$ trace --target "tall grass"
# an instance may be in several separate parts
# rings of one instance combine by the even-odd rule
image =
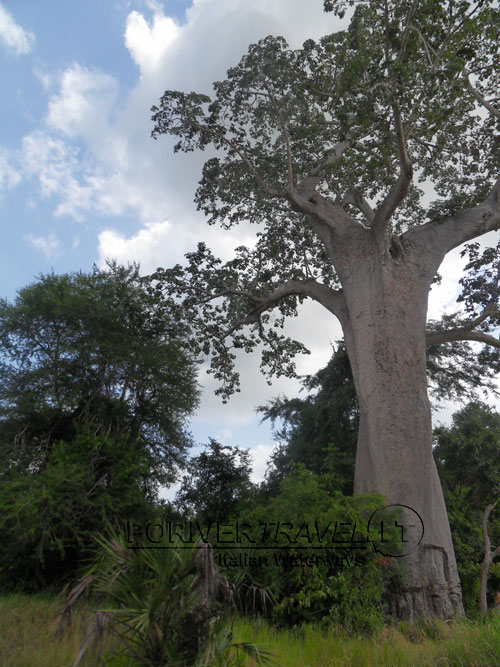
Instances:
[[[337,665],[357,667],[380,665],[385,667],[408,666],[490,667],[500,664],[500,615],[491,615],[482,621],[451,624],[437,623],[413,626],[401,624],[396,627],[387,627],[370,637],[353,637],[332,628],[325,632],[314,626],[306,626],[299,630],[276,630],[264,623],[258,623],[244,619],[235,619],[233,641],[259,644],[273,653],[276,663],[285,667],[308,667]],[[71,631],[58,640],[54,636],[62,606],[58,597],[10,595],[0,598],[0,666],[5,667],[71,667],[78,654],[85,632],[85,620],[82,609],[75,614]],[[110,659],[115,648],[111,638],[104,642],[102,657],[110,667],[129,667],[136,664],[133,660],[118,656]],[[258,663],[240,653],[240,665],[253,666]],[[96,667],[99,663],[94,653],[81,664]]]
[[[500,664],[500,616],[490,616],[483,621],[472,623],[467,621],[451,624],[437,622],[414,626],[402,624],[392,627],[387,627],[370,637],[352,636],[334,629],[325,632],[314,626],[306,626],[299,630],[274,630],[266,624],[254,623],[242,618],[234,624],[234,640],[254,642],[271,650],[278,664],[288,667],[310,667],[332,665],[359,667],[379,665],[386,667],[417,667],[443,665],[458,667],[492,667]],[[254,665],[250,660],[245,665]]]
[[[72,665],[77,655],[84,635],[83,620],[81,616],[75,618],[73,632],[67,635],[60,641],[55,640],[54,636],[62,606],[61,600],[56,597],[17,595],[14,594],[0,598],[0,666],[5,667],[53,667],[57,665]]]

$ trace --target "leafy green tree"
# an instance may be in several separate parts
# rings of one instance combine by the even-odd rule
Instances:
[[[103,529],[104,520],[116,524],[126,519],[146,520],[153,510],[159,485],[171,483],[191,441],[184,424],[197,401],[194,363],[182,350],[182,325],[171,318],[165,307],[149,295],[136,267],[125,268],[111,264],[105,272],[94,267],[92,274],[42,275],[36,282],[20,291],[14,303],[0,303],[0,340],[3,345],[0,379],[0,536],[4,545],[0,557],[0,586],[30,590],[57,584],[73,572],[80,559],[87,557],[94,546],[92,534]]]
[[[237,447],[224,446],[211,438],[205,451],[190,460],[188,466],[188,473],[184,475],[181,487],[176,495],[175,504],[180,512],[195,517],[208,525],[213,522],[223,523],[233,516],[241,504],[250,499],[253,487],[250,477],[252,470],[250,454],[248,450],[242,450]]]
[[[481,530],[481,520],[484,509],[500,496],[500,414],[484,403],[473,402],[456,412],[449,427],[442,426],[434,430],[435,441],[434,454],[442,482],[451,525],[466,607],[469,613],[477,612],[478,607],[481,564],[483,557],[483,540]],[[491,566],[490,595],[500,588],[500,569],[496,563]],[[500,541],[500,525],[493,515],[489,525],[490,536],[494,545]]]
[[[33,284],[21,290],[12,305],[3,300],[0,305],[0,340],[3,349],[0,373],[0,443],[3,459],[8,466],[31,471],[44,469],[54,443],[61,440],[70,441],[81,428],[88,428],[97,436],[109,437],[115,440],[142,440],[156,463],[152,474],[157,482],[168,483],[173,481],[177,466],[185,460],[185,452],[191,443],[184,421],[198,403],[194,363],[182,349],[182,325],[169,316],[168,309],[149,295],[136,267],[125,268],[111,264],[105,272],[95,267],[90,274],[43,275]]]
[[[155,487],[150,478],[152,462],[151,457],[140,441],[115,440],[95,436],[88,432],[79,434],[70,442],[54,443],[43,470],[35,472],[23,472],[13,470],[2,478],[0,489],[0,502],[2,509],[0,520],[0,536],[3,546],[0,558],[0,588],[31,591],[60,586],[63,581],[74,574],[81,561],[90,557],[95,549],[94,534],[103,529],[105,522],[120,524],[126,519],[145,522],[151,518],[156,497]]]
[[[284,478],[294,463],[302,463],[310,471],[317,474],[330,474],[335,481],[335,488],[348,496],[353,490],[355,455],[359,415],[355,390],[348,358],[344,345],[340,343],[326,367],[313,376],[306,377],[303,382],[304,387],[311,393],[304,399],[299,398],[289,399],[278,397],[265,406],[259,408],[265,419],[270,419],[274,425],[279,419],[283,426],[275,432],[275,437],[286,446],[274,454],[271,467],[267,472],[268,486],[277,490],[276,482]]]
[[[434,432],[436,443],[433,451],[444,487],[448,489],[463,492],[468,503],[481,510],[500,496],[500,414],[484,403],[475,402],[469,404],[454,414],[450,427],[438,427]]]
[[[500,59],[500,11],[495,0],[468,2],[425,0],[325,0],[325,9],[342,15],[350,5],[355,7],[349,26],[316,42],[308,39],[300,50],[291,50],[282,38],[269,37],[251,46],[238,65],[229,70],[227,79],[214,84],[214,96],[167,90],[153,111],[153,137],[168,133],[177,139],[174,150],[191,151],[213,146],[217,154],[206,162],[195,200],[200,209],[225,228],[247,221],[260,226],[255,246],[238,248],[234,259],[222,264],[203,243],[187,257],[187,264],[155,273],[167,299],[182,299],[190,320],[193,348],[212,356],[212,370],[222,382],[220,392],[227,397],[237,386],[232,347],[251,351],[263,340],[263,367],[268,373],[294,375],[293,357],[304,345],[281,334],[281,328],[305,298],[314,298],[341,321],[360,409],[354,491],[377,491],[391,503],[401,503],[417,510],[425,523],[425,539],[406,564],[407,589],[395,607],[397,615],[449,617],[462,614],[461,591],[443,495],[432,455],[432,430],[426,371],[426,346],[474,340],[498,347],[498,338],[490,334],[498,323],[498,291],[470,300],[471,309],[448,326],[426,330],[427,296],[444,256],[455,248],[500,226],[498,66]]]

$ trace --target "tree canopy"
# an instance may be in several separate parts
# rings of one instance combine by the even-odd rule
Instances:
[[[122,267],[112,264],[103,272],[95,266],[92,272],[41,276],[32,284],[20,290],[14,303],[0,302],[0,340],[3,346],[0,371],[0,506],[0,536],[4,545],[0,559],[0,587],[34,589],[59,583],[95,548],[93,533],[126,520],[147,520],[151,518],[160,485],[172,482],[191,442],[185,421],[198,402],[194,361],[182,350],[182,326],[146,292],[146,281],[140,278],[137,267]]]
[[[184,422],[198,401],[194,362],[182,348],[182,326],[171,317],[167,309],[147,294],[145,281],[140,278],[137,267],[120,267],[112,263],[104,272],[95,267],[90,274],[42,275],[32,284],[20,290],[14,303],[0,302],[0,340],[3,346],[0,371],[0,506],[0,537],[4,546],[0,559],[0,587],[32,589],[62,582],[95,547],[93,534],[126,519],[146,521],[151,518],[159,487],[172,481],[191,441]]]
[[[190,440],[184,421],[196,406],[198,394],[194,362],[182,348],[182,326],[171,316],[164,304],[159,304],[149,295],[136,267],[127,268],[111,265],[105,272],[95,267],[90,274],[43,275],[34,283],[22,289],[12,304],[4,300],[0,304],[0,340],[3,348],[0,371],[0,441],[5,459],[11,465],[34,471],[43,468],[54,443],[60,440],[71,440],[79,429],[87,428],[96,436],[111,437],[114,441],[141,440],[149,450],[155,462],[154,477],[164,483],[171,481],[178,464],[182,462]]]
[[[249,500],[253,486],[250,477],[252,471],[251,458],[248,450],[242,450],[237,447],[224,446],[211,438],[204,452],[190,459],[188,472],[184,475],[181,486],[176,495],[175,502],[179,510],[204,522],[207,526],[214,522],[223,523],[233,516],[242,503]]]
[[[409,1],[325,2],[326,10],[342,14],[350,4],[356,7],[348,28],[292,51],[283,38],[270,36],[251,46],[238,65],[229,70],[226,80],[214,83],[214,96],[167,90],[153,111],[154,137],[167,133],[179,139],[174,150],[191,151],[214,146],[217,155],[206,162],[195,200],[212,225],[218,221],[225,229],[245,221],[259,226],[255,248],[239,247],[233,260],[222,264],[203,243],[187,257],[187,268],[179,266],[155,273],[168,295],[183,298],[194,328],[193,338],[201,350],[212,354],[212,370],[224,383],[220,391],[225,397],[239,385],[233,366],[232,348],[253,349],[263,340],[262,367],[271,374],[294,374],[293,356],[305,347],[281,333],[285,317],[297,314],[297,305],[305,298],[313,298],[338,315],[339,270],[345,274],[340,257],[358,230],[370,229],[396,262],[416,240],[411,228],[422,229],[423,250],[432,248],[434,232],[442,239],[444,252],[484,232],[498,228],[500,110],[497,100],[500,16],[495,2]],[[469,300],[468,316],[445,320],[429,328],[429,345],[467,340],[478,340],[498,347],[498,341],[488,334],[499,324],[496,286],[493,294]]]
[[[332,486],[337,490],[349,495],[353,490],[355,450],[359,421],[359,411],[349,361],[343,344],[339,344],[327,366],[314,375],[305,377],[302,384],[309,392],[308,397],[288,399],[279,396],[257,410],[274,425],[281,421],[281,427],[276,430],[275,435],[281,445],[273,454],[266,476],[268,488],[276,493],[278,484],[287,474],[294,464],[301,463],[310,471],[319,475],[327,473],[332,477]]]

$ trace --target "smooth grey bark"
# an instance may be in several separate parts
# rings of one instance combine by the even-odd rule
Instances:
[[[343,329],[360,408],[360,422],[355,471],[355,493],[375,492],[384,496],[388,504],[404,505],[419,513],[424,525],[424,539],[411,554],[398,561],[403,573],[403,586],[391,598],[391,613],[398,618],[413,620],[419,617],[453,618],[464,614],[460,584],[445,502],[432,453],[432,422],[427,390],[426,345],[456,340],[478,340],[499,346],[492,337],[467,327],[426,334],[427,301],[432,282],[445,255],[456,246],[500,227],[500,177],[486,199],[470,209],[410,229],[398,237],[390,236],[389,219],[406,192],[411,178],[411,171],[402,158],[400,176],[376,211],[354,192],[348,201],[357,205],[366,220],[363,224],[351,217],[340,204],[324,197],[314,189],[318,178],[314,175],[276,195],[288,199],[292,209],[303,213],[327,251],[339,278],[342,289],[332,289],[312,279],[289,281],[265,297],[250,297],[255,306],[233,328],[255,321],[260,324],[260,314],[288,295],[308,296],[319,302],[339,319]],[[349,143],[339,144],[332,154],[336,160]]]
[[[355,493],[375,492],[384,496],[388,505],[395,504],[409,506],[421,516],[425,532],[421,544],[409,555],[397,562],[403,573],[404,585],[391,598],[391,614],[397,618],[413,620],[419,617],[453,618],[464,614],[460,583],[444,497],[432,453],[432,423],[427,389],[426,344],[471,338],[478,333],[470,330],[441,332],[439,342],[426,333],[427,302],[431,284],[444,257],[454,247],[498,227],[500,223],[500,178],[483,202],[463,212],[410,229],[399,237],[389,237],[388,229],[390,212],[404,192],[408,179],[402,181],[387,195],[388,214],[382,215],[383,204],[374,216],[365,214],[366,224],[357,223],[338,205],[325,199],[314,190],[314,182],[304,183],[290,198],[294,208],[303,212],[325,246],[339,277],[342,289],[332,290],[311,280],[283,286],[286,294],[306,294],[321,303],[339,318],[342,325],[360,407],[360,422],[355,471]],[[276,302],[277,293],[262,300],[255,310],[261,312]],[[367,209],[361,201],[360,210]]]
[[[412,620],[421,617],[451,618],[463,614],[460,584],[445,503],[432,453],[432,433],[431,414],[427,391],[425,330],[428,293],[431,279],[429,270],[412,260],[412,255],[395,260],[390,253],[379,253],[373,245],[374,252],[357,271],[355,280],[344,282],[344,293],[349,317],[344,326],[346,345],[350,359],[360,408],[360,426],[356,459],[354,488],[356,493],[377,492],[385,497],[387,504],[407,505],[419,514],[424,524],[424,538],[415,551],[396,562],[404,570],[404,587],[390,598],[392,615],[398,618]]]

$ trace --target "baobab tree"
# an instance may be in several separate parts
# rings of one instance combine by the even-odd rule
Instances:
[[[214,83],[214,96],[167,90],[153,111],[154,137],[165,133],[179,138],[174,150],[216,149],[205,163],[195,200],[210,222],[228,228],[241,222],[259,225],[255,247],[238,247],[234,259],[224,264],[203,244],[187,256],[187,266],[157,271],[158,287],[176,304],[181,297],[191,324],[193,347],[211,356],[212,372],[223,382],[219,391],[226,397],[237,387],[233,348],[251,349],[263,341],[262,364],[266,372],[291,375],[294,371],[293,356],[304,347],[280,333],[285,317],[297,314],[297,307],[306,297],[317,301],[341,321],[360,408],[354,492],[379,492],[391,503],[409,506],[419,513],[426,528],[422,542],[403,562],[404,586],[393,602],[396,617],[435,616],[444,618],[463,614],[460,585],[444,500],[432,453],[431,415],[426,381],[426,346],[468,339],[499,347],[491,331],[498,322],[498,272],[491,266],[487,277],[478,278],[481,264],[478,245],[470,246],[473,277],[464,287],[465,312],[443,327],[426,330],[428,295],[444,257],[455,247],[500,227],[500,144],[499,77],[500,13],[494,0],[374,0],[367,2],[325,0],[325,9],[342,16],[348,5],[356,5],[348,28],[291,51],[283,38],[269,37],[252,46],[224,81]]]

